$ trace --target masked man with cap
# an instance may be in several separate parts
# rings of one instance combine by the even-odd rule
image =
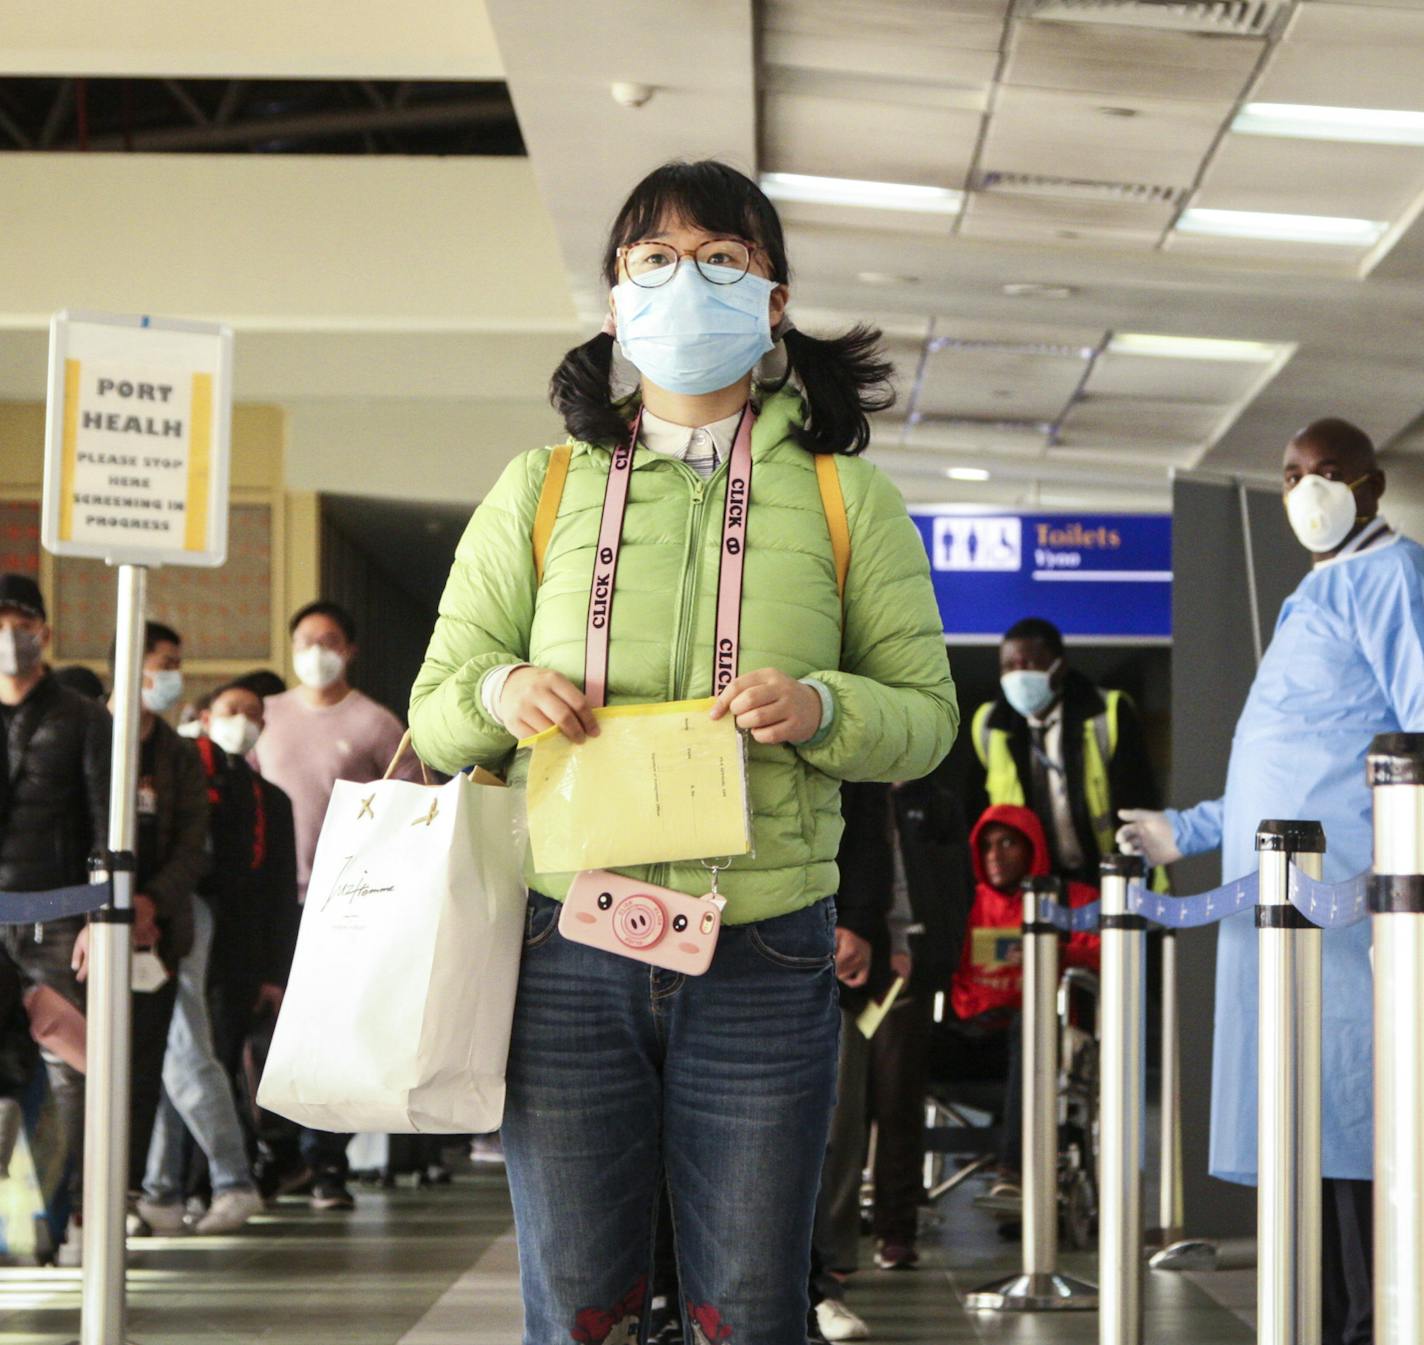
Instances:
[[[1424,548],[1394,532],[1378,512],[1386,481],[1368,436],[1348,422],[1326,418],[1294,436],[1283,457],[1284,504],[1294,533],[1315,558],[1313,569],[1285,602],[1237,725],[1223,797],[1178,812],[1125,812],[1119,841],[1162,863],[1221,847],[1225,880],[1241,877],[1255,868],[1254,834],[1262,818],[1317,820],[1325,830],[1324,877],[1335,883],[1369,868],[1372,856],[1371,804],[1365,770],[1366,752],[1377,733],[1424,730]],[[1371,1339],[1372,995],[1368,923],[1323,932],[1322,1163],[1325,1180],[1322,1345],[1363,1345]],[[1257,949],[1251,914],[1231,916],[1219,929],[1210,1171],[1219,1178],[1253,1185],[1256,1179]]]
[[[45,666],[44,652],[51,635],[40,587],[28,575],[0,574],[0,892],[42,891],[87,882],[89,852],[105,842],[108,810],[111,725],[103,704],[61,685]],[[0,940],[28,983],[48,985],[80,1008],[85,998],[70,966],[74,945],[85,921],[79,916],[36,925],[0,925]],[[84,1119],[83,1078],[74,1068],[54,1058],[45,1061],[64,1130],[76,1195],[80,1178]]]

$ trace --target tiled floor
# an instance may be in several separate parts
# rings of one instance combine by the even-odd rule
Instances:
[[[455,1186],[422,1192],[361,1190],[355,1215],[312,1215],[301,1202],[283,1203],[240,1236],[223,1239],[145,1239],[132,1244],[130,1338],[142,1345],[257,1345],[337,1345],[515,1345],[519,1338],[518,1278],[508,1203],[500,1174],[463,1175]],[[885,1345],[1053,1342],[1057,1345],[1086,1345],[1097,1340],[1097,1318],[1090,1312],[1031,1317],[969,1316],[959,1305],[958,1295],[1016,1266],[1017,1246],[1000,1240],[992,1223],[962,1196],[951,1199],[924,1230],[925,1266],[915,1274],[866,1271],[852,1281],[850,1301]],[[1154,1345],[1247,1345],[1255,1336],[1236,1314],[1212,1300],[1216,1276],[1148,1276],[1146,1339]],[[0,1269],[0,1340],[6,1345],[60,1345],[78,1334],[78,1271]],[[1091,1279],[1092,1257],[1064,1257],[1064,1270]],[[1220,1297],[1250,1300],[1239,1271]]]

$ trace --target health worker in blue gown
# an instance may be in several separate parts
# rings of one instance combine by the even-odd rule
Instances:
[[[1235,731],[1224,796],[1177,812],[1125,812],[1118,842],[1160,864],[1221,847],[1223,881],[1231,881],[1256,869],[1255,833],[1262,819],[1317,820],[1325,827],[1325,880],[1338,882],[1368,869],[1372,860],[1371,802],[1364,765],[1368,746],[1377,733],[1424,730],[1424,548],[1395,532],[1378,512],[1386,481],[1368,436],[1347,421],[1318,420],[1295,436],[1283,457],[1284,504],[1294,533],[1315,556],[1312,570],[1285,602]],[[1367,1345],[1371,1338],[1370,1263],[1372,1144],[1372,997],[1369,923],[1323,932],[1322,1140],[1325,1284],[1322,1345]],[[1246,911],[1221,923],[1218,947],[1210,1159],[1213,1176],[1254,1185],[1257,1159],[1257,946],[1253,915]]]

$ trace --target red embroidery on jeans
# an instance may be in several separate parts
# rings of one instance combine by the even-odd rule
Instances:
[[[699,1306],[688,1302],[688,1311],[692,1321],[696,1345],[715,1345],[730,1338],[733,1334],[733,1330],[722,1318],[720,1313],[713,1305],[707,1304]]]
[[[636,1284],[616,1303],[608,1308],[586,1308],[576,1314],[571,1338],[580,1345],[603,1345],[612,1338],[615,1345],[636,1341],[647,1293],[647,1277],[640,1277]],[[623,1333],[621,1342],[617,1335],[618,1331]]]

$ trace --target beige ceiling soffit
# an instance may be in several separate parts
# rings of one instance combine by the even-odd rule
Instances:
[[[1202,34],[1262,37],[1267,35],[1280,14],[1289,9],[1294,0],[1021,0],[1020,13],[1022,17],[1042,21],[1111,24]]]
[[[1367,278],[1386,257],[1397,243],[1415,224],[1424,212],[1424,191],[1421,191],[1390,225],[1379,241],[1366,255],[1359,267],[1358,274],[1361,279]]]
[[[1217,424],[1207,442],[1201,446],[1192,465],[1199,465],[1204,457],[1224,439],[1234,425],[1293,358],[1298,348],[1298,343],[1282,343],[1279,353],[1270,361],[1262,365],[1262,372],[1245,393],[1226,413]]]

